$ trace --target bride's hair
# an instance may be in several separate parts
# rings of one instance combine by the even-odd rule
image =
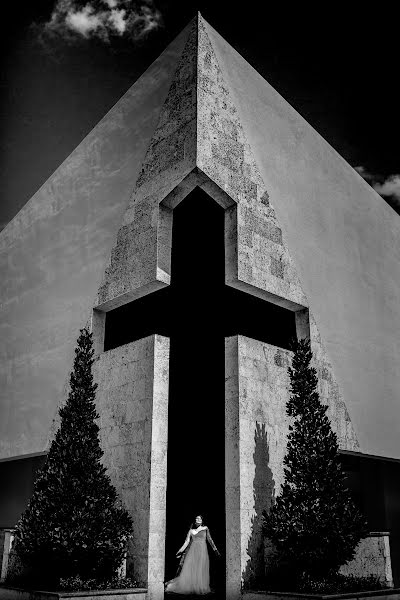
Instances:
[[[191,524],[190,528],[193,529],[196,527],[196,519],[197,517],[201,517],[202,521],[202,526],[204,526],[204,520],[202,515],[196,515],[194,519]]]

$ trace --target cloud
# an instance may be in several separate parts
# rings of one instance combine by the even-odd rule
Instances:
[[[102,20],[99,15],[94,13],[94,8],[87,4],[82,10],[74,12],[72,11],[68,13],[65,18],[65,25],[70,29],[86,37],[91,34],[96,32],[99,28],[103,26]]]
[[[354,168],[373,188],[378,193],[383,196],[393,196],[400,201],[400,174],[391,175],[385,178],[381,175],[375,174],[370,172],[362,166],[358,166]]]
[[[358,166],[354,167],[355,170],[356,171],[368,182],[373,180],[374,178],[375,180],[375,176],[368,172],[365,167],[361,166]]]
[[[126,31],[126,27],[127,23],[126,18],[126,11],[123,9],[112,9],[109,17],[110,25],[121,35]]]
[[[382,184],[374,184],[373,187],[380,195],[385,196],[393,196],[400,200],[400,175],[392,175],[385,180]]]
[[[78,38],[91,38],[96,37],[109,43],[113,37],[124,37],[136,41],[147,35],[151,31],[162,27],[162,16],[160,12],[154,5],[153,0],[90,0],[84,3],[78,0],[56,0],[49,20],[41,25],[41,33],[51,37],[59,36],[71,41]]]
[[[372,173],[362,166],[358,166],[354,168],[371,186],[378,194],[380,194],[393,209],[400,214],[400,174],[394,174],[387,177],[378,174]]]

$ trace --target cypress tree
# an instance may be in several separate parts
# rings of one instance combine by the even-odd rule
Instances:
[[[367,524],[354,503],[345,482],[345,474],[342,470],[336,433],[332,431],[329,419],[326,413],[327,407],[321,403],[317,389],[317,370],[310,366],[312,355],[309,340],[301,340],[294,343],[292,365],[289,369],[291,395],[286,408],[287,415],[292,418],[289,430],[284,467],[285,480],[281,491],[269,513],[263,513],[263,530],[266,537],[273,543],[280,563],[285,565],[295,577],[306,575],[317,578],[329,577],[338,572],[339,567],[352,559],[359,541],[368,534]]]
[[[85,327],[80,332],[75,353],[74,366],[70,378],[70,391],[66,404],[59,410],[60,426],[51,445],[45,462],[35,480],[33,494],[26,509],[16,527],[15,552],[24,564],[38,572],[47,573],[47,579],[54,581],[61,577],[79,576],[84,579],[91,578],[102,580],[112,577],[121,563],[132,526],[131,518],[118,499],[116,491],[100,460],[103,454],[99,441],[99,427],[95,420],[99,418],[95,405],[95,395],[97,384],[93,383],[92,365],[94,352],[91,333]]]

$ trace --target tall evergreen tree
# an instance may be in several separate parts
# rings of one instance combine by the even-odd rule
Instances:
[[[103,454],[99,441],[99,427],[96,422],[95,394],[97,385],[93,383],[92,365],[94,352],[91,333],[85,328],[80,330],[70,382],[70,392],[65,406],[60,409],[60,426],[50,447],[46,461],[35,481],[33,494],[27,507],[16,527],[15,551],[25,565],[49,574],[53,578],[77,575],[83,578],[105,579],[113,576],[122,561],[128,538],[132,530],[132,519],[118,499],[116,491],[100,460]]]
[[[310,366],[312,355],[309,340],[300,340],[293,345],[294,352],[292,366],[288,369],[291,385],[291,395],[286,408],[287,415],[293,419],[289,429],[286,455],[284,459],[285,480],[281,492],[269,513],[264,512],[263,529],[265,535],[275,546],[278,558],[296,575],[306,574],[317,577],[329,576],[337,572],[339,567],[353,558],[357,544],[368,533],[367,524],[354,503],[345,482],[345,474],[342,470],[336,433],[332,431],[329,419],[326,414],[327,407],[321,403],[317,389],[317,370]]]

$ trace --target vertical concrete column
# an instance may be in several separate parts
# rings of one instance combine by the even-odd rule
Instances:
[[[148,558],[148,573],[147,577],[148,595],[149,600],[158,600],[164,598],[165,539],[166,531],[166,502],[167,468],[168,418],[169,353],[169,339],[156,335],[154,339],[154,361],[151,444],[150,479],[149,533]]]
[[[158,335],[153,335],[102,353],[94,364],[95,379],[98,384],[97,397],[97,406],[100,417],[100,435],[104,454],[103,461],[124,505],[133,517],[133,536],[128,547],[126,573],[134,577],[140,585],[148,588],[148,599],[161,600],[163,596],[165,537],[165,519],[167,454],[169,339]]]
[[[298,339],[310,339],[310,330],[309,309],[305,308],[295,312],[296,333]]]
[[[7,575],[9,557],[14,531],[13,529],[3,528],[0,531],[0,565],[1,569],[0,574],[0,581],[4,581]]]
[[[93,336],[94,357],[99,356],[104,350],[105,328],[106,313],[97,309],[93,309],[91,315],[89,326]]]
[[[389,536],[389,532],[387,532],[382,535],[383,539],[383,546],[384,568],[384,579],[390,587],[394,587],[393,575],[392,568],[391,557]]]
[[[238,355],[238,336],[233,336],[225,339],[225,495],[226,517],[226,596],[227,600],[235,600],[241,597],[241,535],[240,502],[240,475],[239,436],[240,432],[239,413],[239,378]]]
[[[226,510],[227,600],[236,600],[240,597],[243,589],[251,589],[264,574],[266,560],[262,532],[262,512],[269,509],[284,480],[283,460],[286,449],[288,425],[286,413],[286,402],[288,398],[288,378],[287,369],[291,355],[289,351],[242,336],[226,338],[225,347],[225,392]]]

